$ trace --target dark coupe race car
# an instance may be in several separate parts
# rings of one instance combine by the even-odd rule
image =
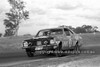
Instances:
[[[62,54],[61,50],[62,51],[63,51],[71,49],[79,50],[81,45],[82,45],[82,39],[79,35],[75,34],[72,30],[66,27],[57,27],[59,28],[44,29],[40,30],[35,37],[34,37],[30,39],[24,40],[23,45],[23,49],[25,49],[28,56],[29,57],[33,57],[35,52],[38,51],[45,51],[45,53],[49,51],[53,51],[56,56],[61,56]]]

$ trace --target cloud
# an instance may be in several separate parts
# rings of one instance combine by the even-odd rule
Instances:
[[[73,10],[78,8],[82,5],[76,5],[72,6],[74,5],[62,4],[64,5],[58,5],[57,4],[56,9],[67,10]]]
[[[85,24],[91,24],[96,25],[100,27],[99,18],[100,20],[99,12],[100,14],[100,9],[99,9],[100,7],[99,0],[24,0],[26,3],[26,8],[29,12],[30,13],[29,18],[28,20],[24,21],[22,21],[19,32],[20,34],[29,33],[27,32],[32,33],[33,33],[39,30],[40,29],[51,27],[56,27],[60,25],[67,25],[76,26],[74,27],[79,26]],[[1,12],[0,16],[1,20],[0,21],[3,23],[3,21],[1,21],[5,15],[4,14],[2,15],[1,16],[2,12],[6,13],[4,12],[9,11],[9,7],[10,7],[8,2],[6,1],[8,0],[3,0],[0,4],[0,14]],[[2,27],[1,27],[0,28],[2,28],[3,26],[2,24]],[[3,7],[4,5],[5,7],[5,8]],[[1,24],[0,25],[1,26]]]
[[[96,9],[100,8],[100,0],[79,0],[80,3],[86,7],[94,9]]]
[[[21,27],[27,27],[38,26],[49,26],[49,24],[47,23],[42,22],[40,23],[41,22],[38,22],[34,23],[29,23],[21,24]]]
[[[33,26],[33,23],[25,23],[24,25],[24,23],[19,26],[24,27],[28,27]]]
[[[60,17],[56,17],[54,18],[50,18],[56,20],[57,21],[62,20],[66,20],[66,18]]]
[[[35,8],[30,10],[33,14],[43,15],[46,14],[46,11],[42,9],[38,8]]]
[[[100,21],[100,16],[91,16],[87,15],[83,16],[80,15],[79,17],[84,17],[82,18],[93,20]]]
[[[3,12],[2,8],[1,10],[0,8],[0,14],[4,13]]]

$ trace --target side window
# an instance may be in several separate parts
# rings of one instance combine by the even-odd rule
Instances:
[[[38,34],[38,36],[43,36],[44,35],[43,31],[40,31]]]
[[[64,33],[65,31],[66,36],[70,36],[70,31],[68,29],[64,29]]]
[[[38,34],[38,36],[46,36],[50,35],[50,32],[48,31],[40,31]]]

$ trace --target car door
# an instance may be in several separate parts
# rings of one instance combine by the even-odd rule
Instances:
[[[69,49],[72,45],[72,35],[69,29],[65,28],[64,27],[64,31],[63,40],[63,47],[62,47],[65,51],[65,49]]]

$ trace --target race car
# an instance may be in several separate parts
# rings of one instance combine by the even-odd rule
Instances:
[[[45,51],[45,53],[50,51],[54,52],[55,55],[59,57],[60,56],[62,56],[62,51],[71,50],[79,50],[82,45],[82,37],[77,34],[70,29],[66,27],[59,27],[55,28],[52,28],[39,30],[39,32],[33,37],[29,39],[23,41],[23,47],[21,48],[25,49],[26,53],[28,57],[33,57],[35,53],[35,52],[40,51]]]

